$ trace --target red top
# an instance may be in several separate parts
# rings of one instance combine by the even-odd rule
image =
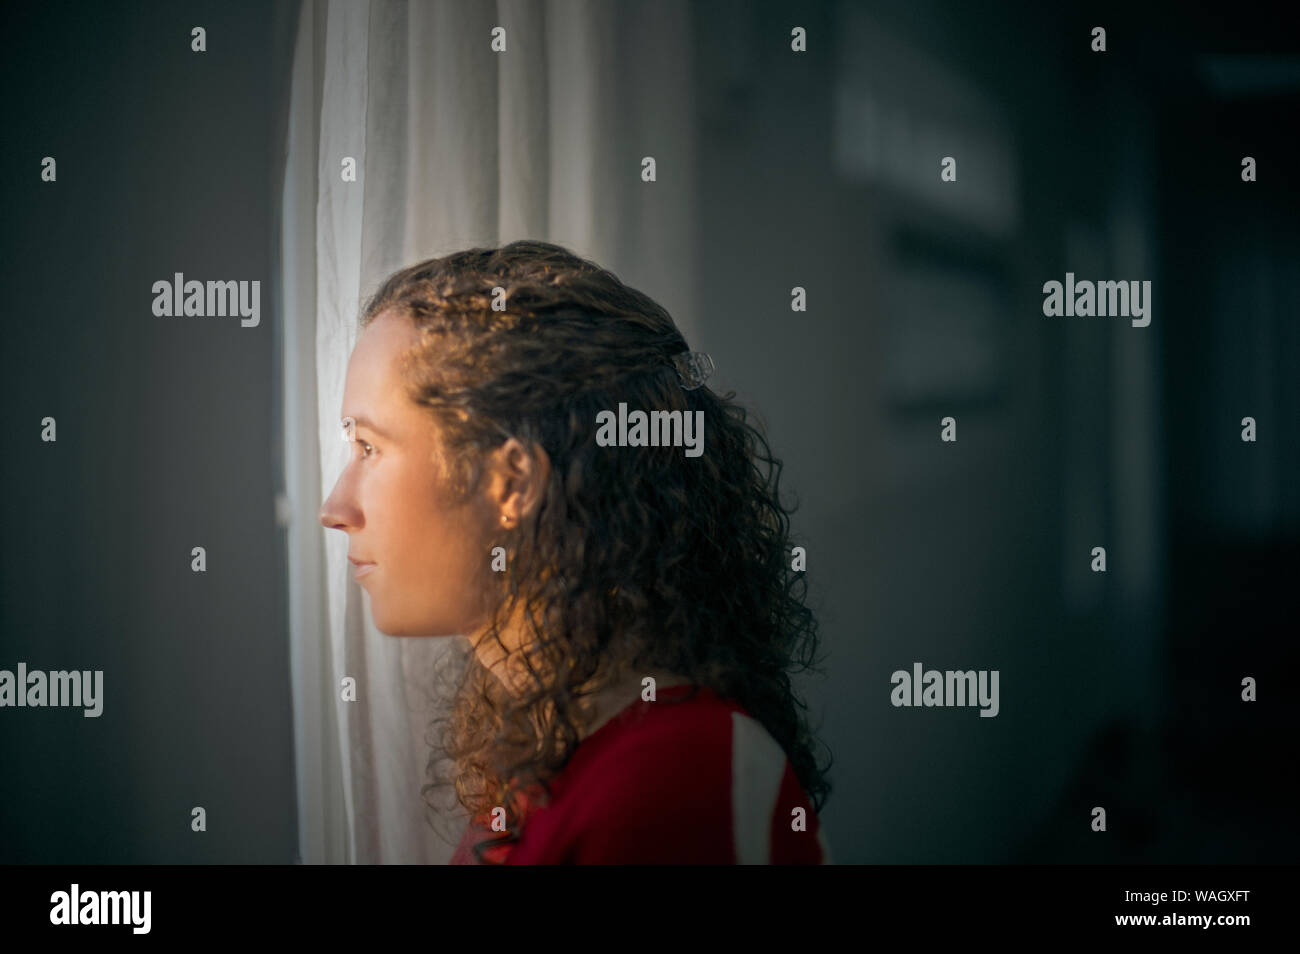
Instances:
[[[520,840],[487,849],[486,861],[513,864],[829,864],[829,853],[819,821],[777,741],[737,703],[701,686],[694,699],[687,699],[691,686],[677,686],[658,691],[656,702],[635,701],[581,742],[552,784],[551,803],[525,802]],[[490,830],[490,813],[472,821],[451,859],[452,864],[476,863],[470,847],[478,841],[504,837]]]

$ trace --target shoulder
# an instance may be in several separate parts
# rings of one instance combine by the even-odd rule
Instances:
[[[656,702],[622,720],[587,764],[572,794],[586,818],[578,858],[587,862],[754,863],[820,860],[816,819],[779,744],[758,721],[733,702],[703,692],[694,699]],[[792,820],[796,830],[808,831],[809,852],[792,851],[786,831],[791,831]]]
[[[600,777],[608,789],[675,790],[684,798],[693,793],[705,798],[728,790],[730,760],[737,718],[749,719],[735,703],[703,689],[693,698],[677,691],[656,701],[632,706],[608,726],[599,742],[584,754],[582,774]]]

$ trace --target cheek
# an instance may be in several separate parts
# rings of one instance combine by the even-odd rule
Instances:
[[[459,632],[475,620],[481,607],[484,569],[489,566],[489,554],[479,538],[484,532],[475,518],[474,507],[453,499],[425,473],[412,473],[392,482],[385,505],[388,528],[384,544],[391,566],[382,590],[372,590],[372,596],[381,596],[397,611],[429,621],[428,625],[450,632]]]
[[[424,482],[404,496],[407,502],[394,529],[396,543],[411,562],[426,570],[436,570],[445,575],[464,563],[474,545],[474,534],[467,508],[449,503],[438,495],[437,489]]]

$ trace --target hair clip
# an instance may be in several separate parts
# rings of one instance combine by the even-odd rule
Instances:
[[[708,353],[687,350],[676,355],[671,360],[684,390],[693,390],[703,386],[716,367]]]
[[[352,442],[355,438],[355,420],[351,417],[347,417],[342,419],[341,423],[343,431],[343,440],[346,442]]]

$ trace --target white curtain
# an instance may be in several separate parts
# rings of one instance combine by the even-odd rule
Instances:
[[[428,816],[419,790],[425,780],[428,723],[444,700],[425,698],[437,653],[467,651],[465,639],[391,638],[376,631],[346,562],[347,536],[317,523],[318,509],[346,461],[339,421],[345,375],[362,300],[397,267],[467,247],[531,238],[554,241],[598,262],[665,305],[695,347],[693,251],[691,29],[687,0],[616,3],[539,0],[436,2],[333,0],[301,5],[295,46],[282,201],[281,259],[285,456],[282,520],[288,524],[291,657],[301,861],[305,863],[443,863],[454,847],[435,836],[430,820],[455,837],[465,821],[450,810]],[[348,675],[356,680],[357,702],[343,701],[340,685]],[[655,158],[656,182],[642,182],[642,159]],[[343,181],[344,158],[355,160],[356,182]],[[504,27],[505,51],[493,51],[494,28]]]

